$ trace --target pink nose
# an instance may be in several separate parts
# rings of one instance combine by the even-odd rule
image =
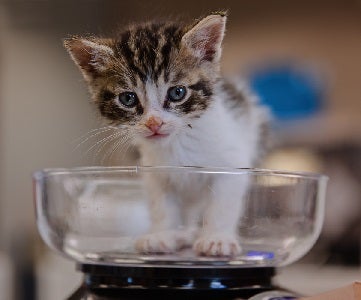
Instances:
[[[163,123],[162,119],[161,119],[158,117],[152,116],[146,121],[145,126],[148,128],[154,133],[157,133],[161,127]]]

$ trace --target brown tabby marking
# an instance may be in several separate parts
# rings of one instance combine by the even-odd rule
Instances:
[[[184,36],[203,20],[199,20],[190,26],[172,23],[151,23],[130,27],[113,39],[93,38],[82,38],[76,37],[65,40],[65,45],[80,68],[89,84],[91,92],[101,114],[113,124],[135,123],[144,112],[146,99],[141,99],[133,110],[125,109],[117,102],[119,94],[126,91],[142,90],[144,95],[145,85],[151,82],[157,86],[162,85],[173,86],[186,83],[188,99],[180,104],[172,103],[165,97],[162,109],[173,112],[178,115],[186,115],[197,118],[205,111],[210,104],[214,91],[214,87],[219,75],[219,61],[213,61],[219,51],[214,46],[221,37],[217,32],[216,23],[209,26],[207,34],[214,31],[214,35],[210,34],[206,39],[199,39],[191,37],[188,46],[205,50],[201,59],[182,43]],[[228,88],[230,98],[241,96],[233,90]],[[224,11],[213,14],[225,17]]]

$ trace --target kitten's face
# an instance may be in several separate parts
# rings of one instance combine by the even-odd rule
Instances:
[[[89,86],[101,114],[114,125],[124,129],[139,141],[154,143],[168,141],[187,131],[192,130],[192,121],[202,115],[212,103],[213,85],[217,79],[219,71],[219,61],[226,17],[222,14],[214,14],[203,19],[188,30],[180,26],[165,24],[161,25],[151,24],[136,27],[123,32],[118,39],[93,39],[73,38],[65,41],[65,45],[73,59],[80,68]]]

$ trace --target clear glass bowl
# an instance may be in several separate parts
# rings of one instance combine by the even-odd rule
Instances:
[[[36,213],[38,229],[42,238],[49,247],[80,263],[92,263],[123,266],[190,266],[194,267],[219,266],[229,267],[276,266],[284,266],[297,260],[307,253],[315,243],[322,228],[327,177],[322,175],[307,173],[297,173],[271,170],[188,167],[92,167],[88,168],[60,169],[44,170],[34,173],[34,182]],[[150,173],[154,176],[179,176],[191,178],[195,184],[208,178],[230,177],[242,180],[246,178],[249,185],[246,195],[241,199],[244,209],[239,224],[239,239],[243,251],[240,255],[232,257],[209,257],[196,255],[191,247],[169,254],[143,254],[136,251],[133,245],[136,239],[147,232],[150,224],[147,203],[147,192],[143,184],[143,176]]]

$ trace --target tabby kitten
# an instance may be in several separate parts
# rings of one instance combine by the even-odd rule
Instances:
[[[79,67],[88,85],[101,115],[115,127],[132,137],[132,142],[139,147],[142,165],[161,166],[187,166],[191,165],[221,167],[252,167],[260,155],[261,133],[267,119],[267,111],[258,105],[255,97],[251,95],[241,83],[233,83],[220,76],[221,46],[225,31],[226,15],[221,12],[211,14],[189,26],[170,23],[150,23],[131,27],[125,30],[116,38],[76,37],[66,39],[64,43],[72,58]],[[141,237],[136,241],[136,248],[143,253],[168,253],[192,245],[197,254],[212,256],[226,256],[239,254],[241,250],[237,234],[237,228],[242,208],[241,199],[247,188],[247,181],[225,176],[220,176],[211,180],[197,181],[174,174],[156,176],[146,175],[145,180],[148,189],[152,226],[149,234]],[[199,230],[201,220],[203,224]]]

